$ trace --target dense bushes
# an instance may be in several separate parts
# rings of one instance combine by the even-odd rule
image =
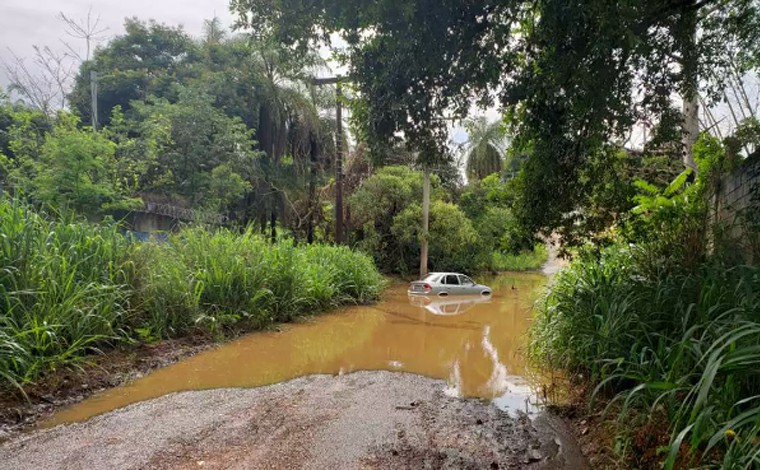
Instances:
[[[432,177],[429,235],[429,268],[433,270],[474,272],[484,270],[537,269],[546,259],[546,250],[531,250],[534,241],[533,236],[522,233],[509,207],[511,194],[508,184],[501,181],[498,175],[491,175],[483,180],[471,183],[459,197],[446,197],[436,176]],[[380,169],[363,183],[351,197],[349,203],[354,225],[352,241],[360,249],[371,254],[380,269],[387,272],[407,274],[417,272],[419,266],[421,234],[420,226],[422,218],[421,200],[422,192],[422,173],[403,166],[388,166]]]
[[[613,247],[604,251],[600,258],[581,258],[558,276],[537,318],[532,337],[532,353],[546,364],[579,373],[598,386],[595,393],[614,398],[611,407],[630,424],[659,416],[666,418],[671,434],[670,450],[661,457],[671,465],[678,458],[683,465],[720,465],[724,468],[750,468],[759,464],[760,398],[760,268],[741,266],[730,268],[717,264],[706,263],[696,270],[649,270],[649,254],[642,248]],[[634,450],[628,456],[639,469],[644,463],[634,461],[642,452]],[[630,436],[620,435],[619,439],[628,440]]]
[[[638,181],[637,204],[618,233],[616,243],[605,249],[590,247],[557,277],[540,309],[532,329],[531,350],[533,357],[548,366],[567,370],[595,387],[592,400],[603,398],[625,425],[617,427],[616,448],[633,468],[691,468],[695,467],[750,468],[760,467],[760,267],[741,264],[733,242],[721,239],[719,231],[710,226],[706,201],[723,155],[719,144],[711,145],[712,139],[704,135],[694,149],[701,170],[694,183],[688,183],[689,174],[685,172],[664,188]],[[634,439],[639,429],[664,428],[669,431],[669,442],[659,442],[656,436]],[[665,446],[662,450],[642,447],[643,441],[654,447]]]
[[[57,367],[74,364],[99,347],[133,339],[148,340],[183,335],[196,331],[218,333],[230,328],[253,329],[346,303],[369,302],[377,297],[384,283],[368,256],[341,247],[299,246],[284,240],[272,245],[250,232],[239,234],[224,230],[210,232],[200,229],[188,229],[177,234],[166,244],[133,244],[112,224],[94,225],[67,219],[51,221],[19,204],[0,199],[0,375],[0,389],[12,384],[20,386]]]
[[[429,237],[429,268],[433,271],[459,271],[468,272],[486,267],[488,251],[484,250],[481,240],[470,221],[456,205],[440,201],[433,201],[430,208]],[[412,204],[394,218],[391,228],[392,235],[399,245],[400,250],[397,255],[405,272],[414,272],[419,267],[422,211],[420,204]]]
[[[119,336],[129,302],[133,271],[128,259],[130,250],[128,242],[113,226],[80,224],[70,220],[51,222],[19,205],[0,199],[0,329],[0,374],[3,383],[22,383],[45,371],[53,369],[80,356],[99,342]]]

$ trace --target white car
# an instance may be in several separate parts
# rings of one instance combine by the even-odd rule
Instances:
[[[412,282],[408,290],[408,295],[436,295],[440,296],[457,295],[491,295],[492,291],[490,287],[480,284],[475,283],[471,278],[459,273],[430,273],[421,280]]]

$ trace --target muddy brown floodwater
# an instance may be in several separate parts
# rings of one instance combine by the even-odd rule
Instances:
[[[504,275],[483,280],[495,290],[491,297],[409,298],[406,293],[407,284],[394,283],[385,293],[377,305],[345,308],[300,324],[286,326],[283,331],[253,334],[154,372],[128,385],[108,390],[60,412],[40,426],[45,427],[81,421],[135,403],[182,391],[258,387],[313,374],[344,374],[355,371],[380,370],[409,372],[447,381],[446,395],[492,399],[503,409],[530,411],[533,406],[526,368],[521,352],[531,315],[531,305],[547,278],[540,273]]]

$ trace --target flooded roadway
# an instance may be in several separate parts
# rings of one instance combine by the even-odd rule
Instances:
[[[526,410],[530,408],[530,389],[525,379],[527,372],[521,353],[531,316],[530,307],[547,278],[543,274],[505,274],[496,278],[480,279],[495,289],[491,298],[408,298],[405,284],[396,283],[390,286],[377,305],[344,308],[301,324],[286,325],[281,332],[255,333],[154,372],[128,385],[108,390],[57,413],[44,427],[80,421],[132,404],[180,391],[258,387],[313,374],[341,374],[365,370],[405,371],[447,381],[446,395],[492,399],[502,408]]]

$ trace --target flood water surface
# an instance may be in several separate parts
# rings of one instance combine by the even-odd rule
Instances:
[[[283,331],[255,333],[156,371],[130,384],[105,391],[58,413],[45,426],[83,420],[134,403],[181,391],[236,387],[254,387],[272,384],[311,374],[341,374],[362,370],[385,370],[409,372],[444,380],[448,383],[446,394],[493,399],[500,407],[525,410],[531,390],[525,380],[526,370],[521,354],[531,315],[530,310],[539,290],[547,279],[541,274],[511,274],[483,280],[495,290],[491,297],[409,298],[406,292],[407,284],[394,283],[384,294],[382,301],[372,306],[349,307],[302,323],[283,326]]]

